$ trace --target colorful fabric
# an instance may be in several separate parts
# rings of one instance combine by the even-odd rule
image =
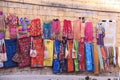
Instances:
[[[74,70],[74,62],[72,58],[72,54],[73,44],[73,40],[68,40],[68,49],[69,53],[68,58],[68,72],[73,72]]]
[[[39,18],[35,19],[34,18],[31,22],[30,29],[30,36],[41,36],[42,34],[41,23]]]
[[[4,39],[5,35],[5,30],[4,32],[5,28],[5,17],[3,13],[3,12],[0,11],[1,15],[0,13],[0,39]]]
[[[29,33],[28,33],[30,29],[29,30],[30,26],[30,22],[29,19],[25,17],[26,18],[20,18],[19,22],[18,33],[18,38],[20,38],[29,37]]]
[[[89,43],[85,43],[85,47],[86,55],[86,67],[87,71],[93,71],[93,65],[92,54],[93,54],[91,50],[93,50],[91,48],[91,44]]]
[[[52,22],[45,23],[44,21],[43,28],[44,39],[52,39],[53,37],[52,24]]]
[[[85,41],[86,42],[93,42],[93,26],[92,22],[86,22],[85,27],[85,31],[84,35],[85,33],[85,39],[84,37]]]
[[[31,66],[30,65],[30,48],[31,38],[29,37],[27,38],[23,38],[19,39],[19,49],[20,47],[19,53],[21,57],[21,61],[19,63],[19,67]]]
[[[94,44],[94,68],[95,66],[94,70],[94,74],[98,75],[100,73],[99,68],[99,57],[98,53],[97,46],[98,45]]]
[[[96,32],[97,40],[97,44],[100,45],[104,46],[104,40],[105,34],[105,30],[102,24],[103,23],[99,23],[96,28]]]
[[[73,35],[75,40],[80,40],[81,36],[81,20],[79,19],[77,20],[75,20],[73,26]]]
[[[61,29],[60,20],[58,19],[53,19],[52,22],[52,24],[53,36],[54,39],[60,39],[60,33]]]
[[[80,41],[79,44],[79,67],[80,71],[85,71],[85,43],[82,41]]]
[[[63,31],[63,35],[62,33],[63,37],[63,38],[72,39],[73,39],[73,34],[72,25],[70,20],[64,20]]]
[[[97,46],[98,50],[99,60],[100,66],[100,70],[104,70],[104,65],[102,55],[100,48],[100,45]]]
[[[44,46],[42,38],[35,37],[33,40],[33,42],[35,46],[37,52],[37,56],[35,57],[31,57],[31,67],[43,67],[44,65],[43,66],[44,62],[43,64],[44,60],[44,47],[42,46]]]
[[[13,61],[12,60],[12,59],[15,54],[17,50],[16,46],[17,48],[17,40],[15,39],[12,40],[5,40],[6,49],[7,57],[7,61],[4,62],[5,69],[6,68],[13,67],[17,67],[18,65],[19,64]]]
[[[79,43],[76,39],[74,42],[74,45],[75,53],[73,51],[73,54],[75,54],[74,63],[75,65],[75,71],[79,71],[79,62],[78,58],[79,48]]]
[[[19,24],[19,20],[17,16],[13,14],[10,14],[7,18],[6,23],[7,21],[7,27],[9,27],[10,37],[12,39],[13,39],[17,38],[17,28]]]
[[[55,40],[54,43],[54,47],[55,51],[54,49],[54,54],[53,67],[53,72],[56,73],[60,72],[60,59],[59,61],[60,48],[61,41],[57,40]]]
[[[44,54],[44,66],[52,66],[53,58],[53,49],[54,41],[52,40],[44,40],[45,47]]]

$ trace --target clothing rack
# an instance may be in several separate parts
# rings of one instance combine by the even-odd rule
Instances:
[[[62,8],[69,9],[82,10],[89,11],[100,12],[113,13],[120,13],[120,11],[114,11],[110,10],[108,11],[101,10],[97,10],[93,9],[95,10],[91,9],[79,8],[69,7],[65,6],[61,6],[51,5],[45,5],[32,3],[21,2],[13,1],[1,0],[0,1],[7,2],[15,3],[24,4],[34,5],[39,6],[47,7],[51,7]]]

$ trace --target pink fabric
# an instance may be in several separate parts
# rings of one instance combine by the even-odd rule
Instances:
[[[76,20],[74,21],[73,30],[74,39],[76,40],[80,40],[81,36],[80,32],[81,34],[81,20],[79,19],[80,20]]]
[[[92,22],[86,22],[85,26],[85,30],[84,35],[85,33],[85,39],[84,37],[85,41],[86,42],[93,42],[93,27]]]
[[[57,21],[53,20],[52,23],[52,27],[53,31],[55,34],[60,32],[60,21],[58,19]]]

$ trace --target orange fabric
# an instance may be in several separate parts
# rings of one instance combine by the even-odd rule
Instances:
[[[80,40],[81,36],[81,20],[79,19],[80,20],[76,20],[74,21],[73,30],[74,39],[76,40]]]
[[[69,52],[68,61],[68,72],[73,72],[74,70],[74,62],[72,58],[72,52],[73,44],[73,40],[68,40],[68,48]]]
[[[43,42],[42,38],[37,38],[39,39],[35,39],[33,40],[35,47],[36,45],[37,56],[36,57],[32,57],[31,60],[31,67],[43,67],[44,55],[44,51]]]
[[[99,59],[97,47],[97,44],[94,44],[94,63],[95,67],[94,74],[97,74],[97,76],[100,72],[99,67],[100,69],[99,64]]]

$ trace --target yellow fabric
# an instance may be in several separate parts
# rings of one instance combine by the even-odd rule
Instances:
[[[120,68],[120,47],[118,47],[118,65]]]
[[[48,58],[44,58],[44,66],[52,66],[53,56],[53,40],[44,40],[45,46],[47,48],[48,52]]]

